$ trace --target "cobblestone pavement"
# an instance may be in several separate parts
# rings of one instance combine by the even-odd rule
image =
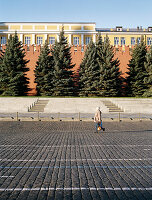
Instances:
[[[0,122],[0,200],[31,200],[72,199],[77,200],[82,199],[93,200],[97,200],[101,199],[106,200],[125,200],[129,199],[152,200],[152,122],[145,121],[143,122],[109,122],[102,123],[106,129],[106,132],[94,133],[94,122]]]

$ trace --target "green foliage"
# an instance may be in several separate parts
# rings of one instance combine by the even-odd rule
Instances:
[[[88,46],[86,50],[85,55],[82,62],[80,66],[79,77],[80,75],[79,82],[79,96],[98,96],[99,94],[99,90],[98,92],[99,86],[99,75],[100,77],[99,70],[99,66],[97,60],[97,49],[93,41],[91,41]]]
[[[37,84],[36,88],[37,90],[37,95],[46,96],[51,96],[53,93],[53,83],[52,85],[53,77],[53,58],[50,54],[50,51],[48,47],[48,43],[46,41],[45,44],[43,48],[41,48],[41,50],[40,55],[36,64],[35,75],[35,81]]]
[[[146,71],[148,75],[144,78],[144,82],[147,86],[148,89],[144,92],[143,96],[146,97],[152,97],[152,45],[146,55],[146,62],[144,63]]]
[[[102,37],[99,33],[98,38],[96,45],[91,41],[85,53],[84,59],[83,60],[80,66],[80,73],[79,71],[80,78],[79,85],[80,91],[79,95],[82,96],[96,96],[109,97],[120,96],[122,87],[121,72],[119,72],[119,63],[118,59],[114,59],[114,56],[113,49],[110,44],[108,36],[106,36],[106,38],[105,42],[102,41]]]
[[[54,70],[53,91],[53,96],[73,96],[74,94],[74,87],[73,74],[71,69],[76,65],[74,65],[72,63],[71,50],[70,52],[71,46],[70,48],[65,37],[63,27],[61,33],[60,31],[59,42],[56,41],[55,44],[52,49],[52,53],[54,65]]]
[[[97,43],[98,62],[100,67],[100,96],[107,97],[112,97],[119,96],[121,95],[122,83],[121,73],[119,70],[119,61],[118,59],[114,59],[114,53],[113,48],[110,44],[110,42],[108,36],[106,36],[105,40],[103,43],[100,35],[99,35]]]
[[[141,41],[138,45],[137,43],[134,49],[133,48],[132,56],[131,61],[130,59],[128,66],[129,66],[128,70],[130,70],[127,72],[128,76],[126,79],[127,86],[126,88],[126,92],[127,96],[142,96],[146,90],[147,88],[147,87],[143,80],[147,77],[147,73],[145,68],[146,56],[147,51],[143,36],[142,38],[141,36]]]
[[[6,96],[22,96],[26,95],[27,91],[29,91],[28,86],[28,79],[25,75],[28,70],[29,70],[26,66],[26,64],[30,61],[28,61],[24,59],[25,55],[22,44],[18,39],[17,33],[14,34],[16,35],[10,37],[8,40],[8,43],[6,47],[5,52],[2,53],[0,61],[0,89],[1,95]]]

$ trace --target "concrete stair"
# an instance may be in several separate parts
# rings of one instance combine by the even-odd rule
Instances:
[[[115,104],[110,101],[106,100],[108,101],[103,101],[104,105],[109,109],[109,112],[124,112],[122,109],[118,108]]]
[[[29,112],[44,112],[44,109],[47,104],[48,104],[49,100],[39,100],[35,103],[34,104],[29,110]]]

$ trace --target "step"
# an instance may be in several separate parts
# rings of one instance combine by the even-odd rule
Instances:
[[[44,109],[47,104],[49,101],[47,100],[38,100],[35,104],[29,111],[30,112],[44,112]]]
[[[109,101],[103,101],[104,105],[109,109],[109,112],[123,112],[123,110],[119,108],[117,107],[119,106],[117,106],[113,103]]]

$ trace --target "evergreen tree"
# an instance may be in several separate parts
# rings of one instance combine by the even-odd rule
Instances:
[[[41,49],[40,55],[36,64],[35,75],[35,81],[37,84],[36,88],[37,90],[37,95],[46,96],[51,96],[53,92],[53,83],[52,85],[53,77],[53,58],[50,54],[50,50],[49,50],[47,41],[46,41],[44,46]]]
[[[26,64],[30,61],[25,60],[25,53],[22,44],[18,39],[17,33],[14,34],[16,35],[10,37],[8,40],[8,43],[6,47],[5,51],[2,55],[0,63],[0,90],[2,95],[7,96],[5,95],[12,96],[21,96],[26,95],[27,91],[29,90],[28,87],[28,79],[25,75],[25,73],[29,70],[26,66]]]
[[[71,47],[68,45],[67,40],[64,35],[64,30],[62,27],[62,31],[60,33],[59,38],[59,42],[56,41],[54,46],[52,49],[52,54],[54,62],[54,74],[53,87],[54,85],[53,92],[53,96],[73,96],[74,94],[74,88],[73,73],[72,69],[75,65],[72,64]]]
[[[143,96],[148,97],[152,97],[152,45],[146,55],[146,58],[145,67],[147,74],[148,72],[147,77],[144,78],[144,82],[147,86],[147,90],[144,92]]]
[[[143,36],[142,38],[141,36],[141,42],[135,46],[132,53],[132,57],[128,64],[129,68],[128,69],[129,71],[127,72],[128,76],[126,79],[127,86],[126,87],[126,94],[129,96],[142,96],[146,90],[147,88],[147,87],[143,80],[144,80],[147,75],[147,74],[144,63],[146,62],[146,55],[147,51]]]
[[[100,96],[109,97],[120,96],[121,94],[122,82],[121,73],[119,70],[119,61],[118,59],[114,59],[114,53],[113,48],[110,44],[110,42],[108,37],[107,35],[104,42],[103,43],[100,35],[99,35],[97,43],[98,62],[100,67]]]
[[[99,70],[99,66],[97,60],[97,50],[95,44],[91,41],[88,46],[85,53],[83,60],[80,66],[79,77],[80,75],[79,82],[79,90],[80,88],[79,95],[82,96],[96,96],[100,93],[98,92],[99,84],[99,75],[100,77]]]

